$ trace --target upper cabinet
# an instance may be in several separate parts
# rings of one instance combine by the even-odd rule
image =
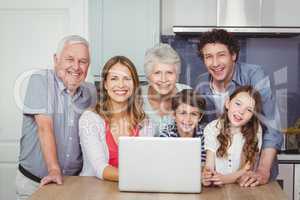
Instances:
[[[173,34],[172,27],[175,26],[199,26],[201,23],[201,26],[215,26],[217,23],[217,0],[162,0],[162,35],[169,35]]]
[[[261,17],[260,12],[261,4],[261,0],[250,0],[252,1],[246,0],[218,0],[217,3],[217,8],[218,12],[217,15],[218,21],[216,25],[219,26],[258,26],[260,23],[260,19]]]
[[[89,26],[90,28],[90,37],[92,53],[92,73],[95,75],[99,75],[102,68],[106,61],[112,57],[118,55],[124,55],[132,60],[136,67],[139,75],[144,76],[143,64],[144,56],[146,50],[152,47],[159,42],[160,36],[160,0],[125,0],[127,1],[119,0],[90,0],[89,12],[90,18]]]
[[[300,1],[298,0],[262,0],[262,25],[265,26],[284,26],[299,27],[300,25],[300,14],[299,10],[300,6]]]
[[[185,27],[192,26],[202,27],[206,26],[219,27],[254,27],[258,28],[265,27],[272,27],[276,28],[287,27],[300,27],[300,11],[299,13],[300,4],[300,0],[246,0],[184,0],[186,1],[178,0],[162,0],[162,33],[166,35],[173,34],[172,27],[175,26]]]

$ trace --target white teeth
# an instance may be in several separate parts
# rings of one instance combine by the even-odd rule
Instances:
[[[222,71],[224,69],[222,68],[215,68],[214,71],[217,72]]]
[[[117,90],[119,91],[114,91],[115,94],[120,95],[124,95],[128,92],[125,90]]]
[[[164,86],[160,85],[159,87],[165,89],[169,88],[169,86]]]
[[[80,73],[76,73],[74,72],[68,71],[69,74],[73,76],[80,76]]]
[[[181,126],[187,129],[191,128],[192,126],[193,125],[187,124],[183,124],[182,122]]]

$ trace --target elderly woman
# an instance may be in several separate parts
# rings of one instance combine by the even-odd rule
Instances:
[[[148,85],[142,86],[142,91],[144,102],[144,110],[154,125],[156,130],[156,136],[158,136],[160,127],[162,127],[164,123],[166,123],[171,116],[171,98],[178,92],[184,89],[190,89],[190,86],[185,85],[177,83],[178,78],[180,73],[181,63],[180,58],[178,54],[170,45],[166,44],[159,44],[154,47],[150,49],[146,52],[144,64],[144,70],[148,81]]]

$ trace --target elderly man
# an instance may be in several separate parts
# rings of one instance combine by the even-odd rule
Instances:
[[[220,30],[215,29],[211,31],[204,33],[200,40],[199,46],[198,47],[200,55],[207,69],[208,73],[201,75],[199,83],[196,90],[206,97],[208,110],[207,109],[206,117],[207,121],[211,121],[216,118],[219,114],[223,112],[224,104],[227,97],[238,87],[244,85],[251,85],[259,91],[262,97],[263,109],[263,115],[259,117],[264,126],[264,131],[262,151],[258,167],[255,171],[250,171],[240,178],[240,186],[254,186],[267,183],[270,180],[274,180],[278,173],[278,166],[276,162],[276,156],[277,150],[280,150],[283,141],[283,137],[278,128],[279,121],[278,110],[275,105],[274,97],[272,95],[272,91],[270,87],[270,82],[260,66],[237,62],[239,51],[239,46],[237,41],[231,34],[224,30],[220,29]]]
[[[90,61],[89,48],[89,44],[83,37],[72,35],[62,39],[54,56],[54,70],[42,70],[32,75],[28,85],[24,103],[23,116],[22,136],[20,146],[19,165],[16,178],[17,194],[18,199],[26,199],[40,186],[53,182],[61,185],[63,181],[63,175],[76,175],[81,171],[82,165],[82,155],[79,142],[78,129],[78,121],[82,112],[89,107],[94,105],[96,101],[96,91],[93,85],[84,82],[86,77]]]

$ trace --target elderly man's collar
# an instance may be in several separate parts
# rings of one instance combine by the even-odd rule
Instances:
[[[70,93],[69,92],[67,88],[64,84],[62,80],[58,77],[56,73],[55,74],[55,79],[58,85],[58,88],[61,95],[64,92]],[[80,97],[78,96],[82,96],[82,91],[83,89],[81,84],[77,89],[74,95],[73,94],[74,98]]]

